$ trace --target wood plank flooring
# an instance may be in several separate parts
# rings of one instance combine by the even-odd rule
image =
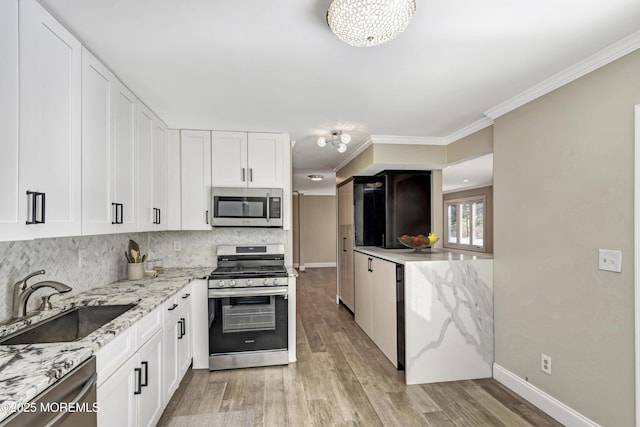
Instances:
[[[298,279],[297,348],[298,362],[287,366],[243,369],[228,371],[189,370],[165,411],[158,425],[167,427],[173,418],[188,415],[235,411],[251,411],[256,426],[461,426],[557,426],[561,425],[492,379],[406,386],[403,377],[360,329],[346,309],[335,304],[335,268],[318,268],[301,273]]]

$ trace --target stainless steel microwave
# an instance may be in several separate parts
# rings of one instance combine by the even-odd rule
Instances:
[[[212,226],[217,227],[266,227],[283,228],[282,207],[283,189],[279,188],[274,189],[254,188],[223,188],[213,187],[212,192]]]

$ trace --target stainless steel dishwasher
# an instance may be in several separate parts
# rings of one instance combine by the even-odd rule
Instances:
[[[25,406],[25,410],[14,414],[0,423],[0,426],[44,426],[85,427],[96,426],[97,422],[96,385],[96,366],[95,357],[93,357],[65,376]]]

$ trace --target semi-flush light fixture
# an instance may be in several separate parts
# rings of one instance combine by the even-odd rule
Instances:
[[[330,28],[339,39],[355,47],[371,47],[385,43],[393,39],[406,29],[415,13],[416,7],[416,0],[333,0],[328,9],[326,19]]]
[[[340,154],[346,152],[347,146],[351,140],[351,135],[344,133],[340,130],[331,130],[331,137],[329,141],[323,136],[319,137],[316,144],[320,147],[325,147],[328,141],[335,147]]]
[[[308,179],[309,178],[313,181],[322,181],[323,179],[323,175],[313,174],[312,175],[308,175]]]

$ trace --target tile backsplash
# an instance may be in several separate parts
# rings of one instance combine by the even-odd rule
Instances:
[[[180,267],[215,267],[216,261],[215,252],[218,244],[254,244],[283,243],[287,246],[289,239],[289,231],[273,229],[225,228],[208,231],[175,231],[70,237],[8,242],[0,242],[0,287],[4,287],[0,293],[0,321],[10,316],[13,284],[33,271],[44,269],[47,274],[32,278],[30,284],[43,280],[52,280],[64,283],[73,288],[72,295],[89,289],[125,278],[126,274],[126,262],[124,254],[130,238],[139,244],[142,253],[148,253],[149,259],[162,259],[165,268]],[[36,308],[40,301],[38,296],[50,293],[52,289],[43,289],[36,292],[30,299],[29,309]],[[81,269],[78,264],[78,251],[82,249],[86,250],[87,265]],[[291,265],[290,248],[286,247],[286,264]],[[174,251],[175,241],[180,241],[181,251]],[[50,299],[54,305],[57,297]]]

